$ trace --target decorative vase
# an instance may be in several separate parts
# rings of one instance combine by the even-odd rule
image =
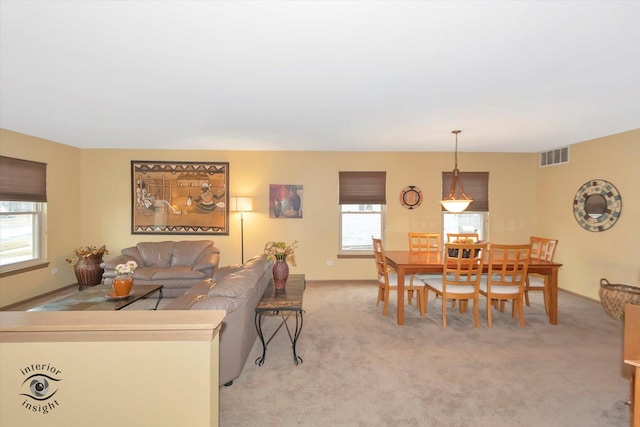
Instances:
[[[274,212],[274,216],[277,218],[281,215],[282,211],[282,206],[280,201],[279,200],[275,200],[274,203],[274,209],[273,207]]]
[[[95,256],[79,259],[74,266],[74,272],[78,282],[79,287],[83,288],[97,285],[101,282],[104,269],[100,266],[103,261],[102,256],[98,257]]]
[[[276,261],[273,267],[272,273],[273,275],[275,289],[279,289],[280,290],[285,289],[286,284],[289,274],[289,267],[286,261],[286,257],[276,255]]]
[[[130,294],[133,284],[133,277],[130,275],[123,275],[115,277],[112,286],[116,296],[126,296]]]
[[[295,213],[295,217],[300,217],[301,199],[300,195],[297,193],[297,189],[293,188],[289,197],[289,203],[290,209],[292,209]]]

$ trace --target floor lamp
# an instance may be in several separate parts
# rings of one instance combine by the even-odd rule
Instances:
[[[253,211],[253,199],[250,197],[230,197],[230,211],[236,212],[240,212],[241,224],[241,245],[242,259],[242,263],[244,263],[244,248],[243,225],[243,213]]]

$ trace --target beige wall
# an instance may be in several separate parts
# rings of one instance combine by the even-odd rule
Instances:
[[[81,210],[80,181],[82,177],[80,169],[81,150],[69,146],[38,138],[0,129],[0,155],[47,163],[47,191],[48,195],[47,212],[47,256],[50,263],[48,267],[11,276],[0,278],[0,306],[5,305],[56,289],[75,282],[75,276],[72,269],[66,264],[65,259],[71,256],[73,248],[85,243],[81,237]],[[57,270],[56,274],[51,273]]]
[[[253,196],[255,212],[244,214],[245,259],[260,252],[267,240],[299,241],[298,266],[291,268],[292,273],[305,273],[310,280],[330,279],[371,279],[376,274],[370,259],[337,259],[338,237],[338,208],[337,204],[338,170],[387,170],[387,214],[386,247],[390,249],[405,249],[408,230],[425,231],[441,231],[441,215],[438,203],[441,195],[441,172],[452,170],[453,153],[356,152],[259,152],[187,150],[78,150],[6,131],[3,138],[3,154],[18,157],[19,141],[28,140],[30,144],[49,146],[50,171],[64,167],[66,175],[72,175],[72,188],[52,177],[48,188],[56,187],[58,197],[66,199],[64,204],[50,198],[49,212],[65,219],[64,228],[70,230],[50,243],[50,254],[56,256],[66,284],[73,282],[73,275],[64,264],[64,259],[76,245],[106,244],[113,256],[123,248],[143,240],[158,241],[172,238],[164,235],[131,235],[130,160],[218,161],[230,163],[230,195]],[[571,164],[540,169],[537,165],[537,153],[459,153],[459,166],[462,171],[490,171],[490,241],[505,243],[525,242],[531,234],[560,238],[557,259],[565,264],[561,271],[560,286],[597,299],[597,290],[589,277],[575,278],[599,262],[620,275],[618,279],[611,274],[607,277],[626,282],[638,281],[638,258],[620,258],[601,247],[589,250],[582,238],[594,245],[606,240],[606,246],[631,241],[633,216],[638,217],[638,197],[631,187],[638,179],[638,146],[639,130],[571,146]],[[606,233],[591,233],[581,230],[573,219],[571,204],[575,192],[585,181],[595,177],[607,179],[615,183],[623,197],[623,213],[619,223]],[[268,214],[268,184],[298,184],[304,186],[303,219],[269,219]],[[25,278],[13,278],[0,288],[0,306],[34,295],[39,290],[62,285],[61,275],[53,276],[49,273],[45,275],[24,274]],[[202,236],[213,239],[222,251],[221,265],[240,263],[240,219],[238,213],[230,213],[230,235]],[[399,192],[408,185],[417,185],[423,192],[424,202],[417,210],[407,210],[399,204]],[[34,284],[28,291],[20,288],[27,275]],[[571,252],[573,246],[592,255],[584,257]],[[203,238],[194,236],[173,236],[182,239]],[[30,153],[20,152],[26,158],[31,159]]]
[[[299,241],[299,248],[296,252],[298,266],[291,269],[292,273],[304,272],[308,279],[373,279],[375,274],[371,259],[337,259],[338,239],[338,171],[343,170],[387,170],[387,215],[386,246],[390,249],[405,249],[408,230],[440,232],[441,214],[438,202],[441,196],[441,171],[452,169],[453,157],[451,153],[379,153],[198,151],[82,150],[82,175],[92,177],[82,181],[83,240],[93,244],[106,243],[114,252],[142,240],[165,240],[171,238],[163,235],[130,235],[130,160],[224,161],[230,163],[230,194],[254,196],[254,212],[245,214],[244,226],[245,258],[261,253],[265,243],[270,240]],[[535,201],[527,195],[535,194],[535,156],[530,154],[460,154],[459,165],[463,170],[491,171],[491,238],[504,243],[526,240],[534,227]],[[303,219],[269,219],[268,214],[268,184],[303,184]],[[211,236],[222,251],[221,264],[240,263],[240,219],[238,213],[230,213],[230,236]],[[426,198],[417,210],[406,210],[399,202],[400,191],[408,185],[418,185]],[[102,174],[89,172],[102,170],[106,164],[109,168]],[[327,266],[327,261],[333,261],[333,266]]]
[[[622,283],[637,285],[640,281],[640,194],[639,187],[640,179],[640,129],[603,138],[595,139],[570,146],[570,164],[537,169],[537,201],[538,211],[536,228],[540,235],[558,238],[559,243],[555,258],[564,264],[559,273],[559,282],[561,287],[597,300],[600,278],[606,278],[612,283]],[[622,196],[622,210],[620,218],[614,226],[605,232],[589,232],[578,225],[573,214],[572,202],[577,190],[590,179],[604,179],[614,184]]]

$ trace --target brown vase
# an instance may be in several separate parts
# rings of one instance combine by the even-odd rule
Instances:
[[[272,273],[273,275],[275,289],[279,289],[280,290],[285,289],[286,284],[289,274],[289,268],[287,263],[284,257],[280,258],[276,257],[276,261],[273,267]]]
[[[130,294],[133,284],[133,276],[124,276],[122,277],[118,277],[114,278],[113,285],[114,292],[116,296],[126,296]]]
[[[80,288],[94,286],[101,283],[102,277],[104,270],[100,266],[103,261],[101,256],[99,257],[91,257],[80,259],[77,262],[74,267],[74,271]]]

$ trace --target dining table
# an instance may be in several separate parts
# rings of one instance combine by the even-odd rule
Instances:
[[[398,283],[397,288],[397,321],[398,325],[404,325],[404,300],[405,276],[409,274],[441,274],[443,270],[445,255],[440,251],[423,252],[397,251],[385,251],[386,264],[396,270]],[[562,264],[555,262],[531,259],[528,268],[528,273],[535,273],[545,276],[545,282],[548,287],[548,311],[549,323],[556,326],[558,322],[558,271]],[[489,266],[486,262],[483,268],[483,272],[487,273]]]

